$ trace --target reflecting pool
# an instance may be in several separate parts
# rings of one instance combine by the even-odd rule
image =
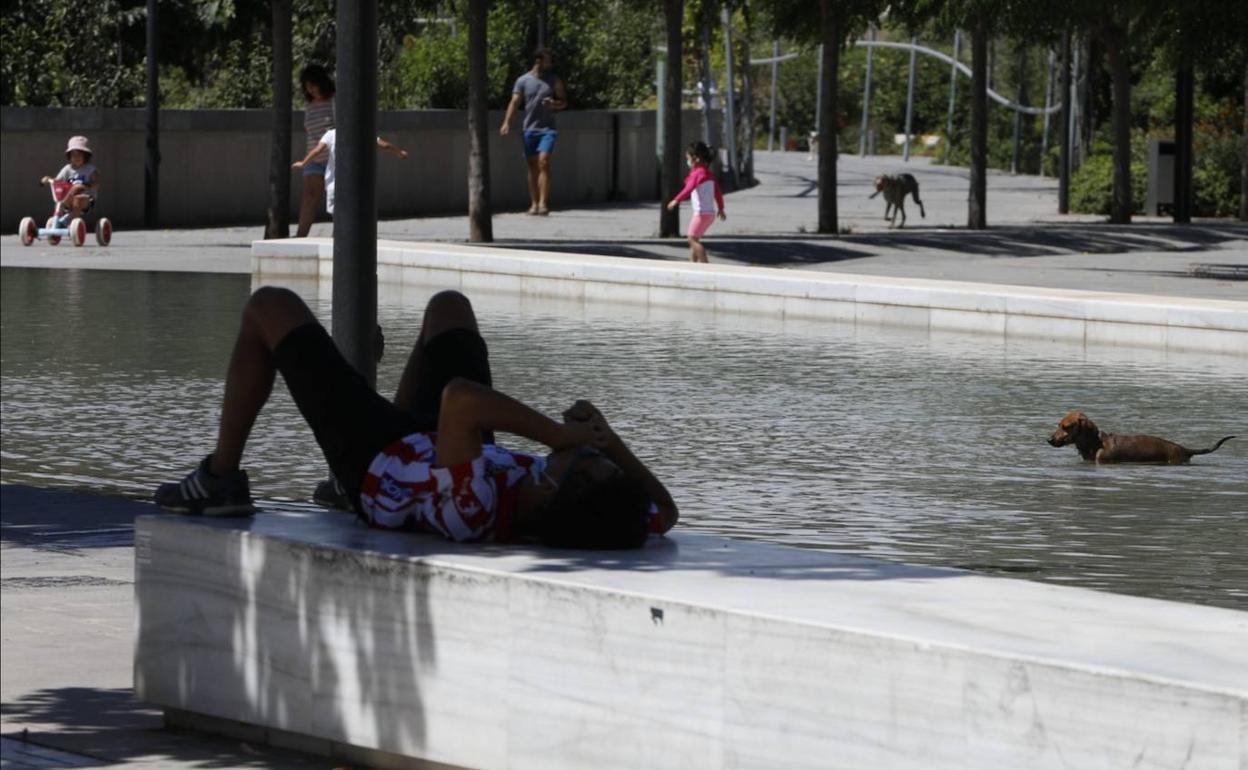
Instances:
[[[1214,605],[1248,607],[1248,360],[1028,341],[821,322],[796,322],[484,293],[474,297],[500,389],[553,414],[578,397],[590,397],[669,486],[682,509],[684,528],[739,537]],[[181,476],[212,448],[226,362],[249,285],[247,276],[3,269],[0,396],[3,481],[148,496],[157,483]],[[280,383],[245,458],[257,497],[306,500],[325,471],[317,448]],[[1229,433],[1243,437],[1186,466],[1089,466],[1071,448],[1053,449],[1044,442],[1059,418],[1071,408],[1084,409],[1105,431],[1154,433],[1200,448]],[[379,311],[389,345],[378,376],[384,393],[391,394],[425,300],[436,287],[405,287],[383,295]],[[323,318],[330,310],[311,285],[309,299]]]

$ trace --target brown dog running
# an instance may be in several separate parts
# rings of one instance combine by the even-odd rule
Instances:
[[[908,173],[896,175],[883,175],[877,176],[874,183],[875,191],[868,199],[873,199],[883,192],[886,202],[886,209],[884,218],[890,222],[890,228],[895,226],[897,214],[900,213],[902,219],[900,227],[904,228],[906,217],[904,206],[906,195],[911,195],[920,209],[921,216],[925,219],[925,210],[922,202],[919,197],[919,185],[914,176]]]
[[[1073,443],[1084,460],[1101,464],[1128,462],[1139,462],[1181,464],[1187,463],[1192,456],[1212,453],[1234,436],[1226,436],[1209,448],[1194,450],[1164,439],[1147,435],[1119,435],[1101,432],[1085,414],[1079,411],[1070,411],[1060,422],[1047,442],[1056,448]]]

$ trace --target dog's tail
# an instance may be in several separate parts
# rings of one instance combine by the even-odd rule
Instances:
[[[1203,449],[1190,451],[1192,455],[1201,455],[1211,453],[1217,450],[1223,443],[1237,437],[1232,435],[1233,436],[1227,436],[1219,440],[1211,447]]]

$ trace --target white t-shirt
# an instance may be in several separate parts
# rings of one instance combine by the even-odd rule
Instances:
[[[326,194],[326,202],[327,210],[331,215],[334,210],[335,159],[336,129],[331,128],[322,135],[320,141],[328,147],[328,154],[325,166],[324,182]]]

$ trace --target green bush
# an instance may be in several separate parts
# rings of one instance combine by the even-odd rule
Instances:
[[[1108,154],[1097,154],[1089,157],[1072,175],[1070,187],[1070,207],[1073,212],[1080,213],[1110,215],[1113,198],[1113,157]],[[1131,168],[1132,209],[1135,214],[1143,212],[1147,181],[1146,166],[1142,163],[1132,161]]]

